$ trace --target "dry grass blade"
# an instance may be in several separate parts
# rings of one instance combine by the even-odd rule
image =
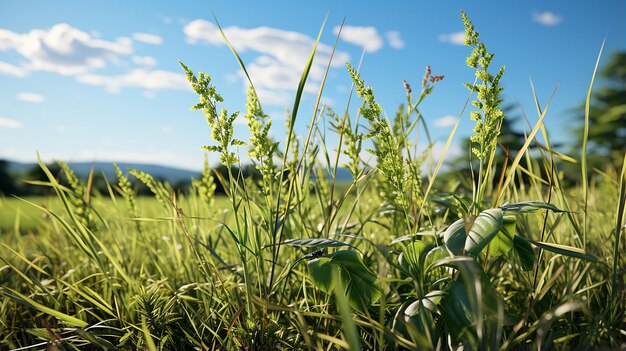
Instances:
[[[539,118],[534,127],[530,133],[526,138],[524,145],[518,151],[515,158],[512,163],[509,169],[504,183],[502,187],[502,191],[499,195],[496,204],[497,205],[501,203],[502,196],[503,196],[508,186],[515,176],[515,171],[526,151],[530,145],[538,131],[542,127],[544,118],[545,118],[548,108],[553,97],[556,92],[556,88],[547,104],[539,117]]]

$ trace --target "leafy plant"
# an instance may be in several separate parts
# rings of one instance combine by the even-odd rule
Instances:
[[[294,133],[300,104],[322,31],[310,53],[287,120],[287,134],[281,146],[270,134],[271,119],[263,111],[251,79],[245,116],[252,136],[247,143],[234,137],[234,124],[238,114],[217,109],[222,100],[208,75],[194,72],[181,64],[200,101],[192,108],[203,111],[214,143],[204,150],[218,153],[222,165],[212,171],[206,156],[201,178],[193,181],[189,192],[176,192],[171,185],[136,169],[128,172],[151,190],[150,197],[137,196],[128,177],[116,166],[117,183],[101,194],[75,175],[68,165],[59,165],[68,180],[63,185],[46,165],[39,163],[45,178],[31,182],[52,189],[57,198],[0,199],[0,209],[25,202],[34,216],[16,214],[8,226],[0,227],[0,346],[7,349],[45,348],[90,349],[246,349],[250,350],[337,349],[537,349],[623,348],[624,322],[624,236],[626,177],[626,154],[619,174],[610,168],[576,186],[566,185],[561,168],[573,158],[553,150],[542,122],[548,110],[537,105],[539,119],[512,158],[496,158],[496,140],[506,122],[500,109],[502,68],[495,75],[489,71],[494,54],[488,52],[466,14],[461,14],[471,52],[467,63],[476,73],[476,83],[467,85],[475,99],[470,117],[477,122],[470,153],[480,164],[469,192],[461,188],[451,172],[448,183],[437,183],[443,160],[459,122],[455,125],[434,171],[421,167],[433,150],[421,105],[444,76],[433,75],[428,65],[419,94],[405,81],[406,101],[390,122],[356,68],[348,64],[348,73],[362,102],[356,116],[350,115],[349,97],[343,115],[322,104],[323,83],[304,139]],[[353,179],[346,183],[338,179],[341,154]],[[252,165],[242,165],[237,148],[248,145]],[[424,132],[430,144],[418,151],[417,136]],[[335,150],[327,143],[330,131],[339,134]],[[37,218],[35,229],[23,227],[21,219]],[[376,157],[373,162],[362,158],[364,148]],[[229,44],[245,74],[245,63]],[[214,192],[218,184],[224,188],[225,197]],[[258,178],[244,177],[254,169]],[[500,166],[500,180],[492,179]],[[534,138],[541,130],[544,141]]]

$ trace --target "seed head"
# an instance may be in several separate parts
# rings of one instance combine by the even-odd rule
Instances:
[[[411,87],[410,87],[409,83],[405,80],[403,80],[403,84],[405,89],[409,95],[412,93]]]

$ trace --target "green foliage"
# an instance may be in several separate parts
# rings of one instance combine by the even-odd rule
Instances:
[[[307,264],[308,269],[313,280],[318,287],[327,293],[331,293],[337,285],[336,280],[332,277],[337,274],[341,282],[341,287],[345,289],[344,293],[352,307],[362,311],[366,309],[380,298],[381,292],[376,282],[376,276],[366,267],[358,254],[352,250],[340,250],[328,255],[311,260]]]
[[[0,160],[0,194],[5,195],[18,195],[18,189],[17,185],[13,176],[9,174],[8,161],[4,160]]]
[[[487,251],[490,256],[499,256],[507,254],[511,250],[513,246],[515,232],[516,220],[516,216],[504,216],[501,228],[499,231],[489,244],[488,247],[488,251]]]
[[[513,241],[514,246],[513,247],[515,251],[518,255],[523,271],[529,271],[533,269],[535,262],[535,254],[533,250],[532,246],[528,240],[516,234]]]
[[[254,165],[241,165],[231,148],[244,144],[233,137],[236,114],[216,110],[221,98],[207,75],[183,67],[200,101],[194,108],[204,111],[216,145],[208,148],[219,153],[223,164],[212,173],[206,158],[201,178],[192,182],[193,191],[177,194],[170,185],[136,169],[128,171],[151,191],[150,197],[137,196],[128,178],[116,167],[117,191],[127,202],[119,201],[110,186],[109,195],[91,191],[92,179],[83,184],[66,164],[59,165],[65,181],[41,162],[42,178],[32,183],[52,189],[57,198],[0,199],[1,211],[29,205],[30,212],[24,211],[36,225],[24,227],[19,212],[0,229],[0,348],[129,349],[169,350],[218,349],[275,350],[310,349],[502,349],[622,349],[624,325],[623,238],[626,176],[609,170],[583,187],[567,187],[558,169],[569,156],[556,154],[548,145],[538,145],[541,157],[532,156],[528,145],[541,126],[537,124],[508,169],[494,155],[493,144],[504,123],[497,112],[500,74],[492,78],[487,71],[492,58],[465,14],[468,44],[475,48],[468,63],[476,68],[482,84],[470,86],[478,94],[480,171],[471,197],[455,182],[434,186],[438,172],[421,175],[421,166],[430,150],[417,154],[412,135],[428,131],[418,106],[443,76],[432,76],[429,67],[416,100],[406,82],[407,102],[390,124],[370,89],[350,65],[348,71],[363,102],[356,119],[316,107],[307,138],[297,139],[293,126],[313,54],[301,79],[283,150],[270,137],[270,124],[253,89],[249,91],[246,116],[251,133],[250,152]],[[340,153],[346,156],[353,181],[339,186],[336,176]],[[336,155],[330,155],[325,123],[317,117],[330,119],[330,129],[338,134]],[[361,158],[361,148],[373,142],[377,172]],[[507,177],[498,187],[489,186],[498,166]],[[227,196],[214,194],[219,184]],[[272,164],[275,157],[284,159],[279,166]],[[530,161],[516,169],[522,157]],[[428,190],[422,193],[422,182],[428,182]],[[358,124],[361,116],[368,126]]]
[[[498,233],[502,227],[503,217],[502,209],[494,209],[486,210],[480,213],[473,223],[466,239],[464,249],[466,253],[472,256],[478,255]]]

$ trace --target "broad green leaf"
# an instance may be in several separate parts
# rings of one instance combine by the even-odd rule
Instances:
[[[450,254],[444,246],[439,246],[429,251],[426,255],[424,263],[425,270],[428,271],[430,266],[436,264],[441,260],[450,257]]]
[[[473,257],[453,257],[455,258],[442,259],[436,266],[447,266],[455,268],[459,273],[447,287],[440,303],[440,308],[446,327],[450,331],[454,342],[468,342],[473,343],[480,339],[479,328],[482,332],[482,338],[489,334],[490,330],[495,332],[504,321],[503,310],[503,299],[492,286],[485,272]]]
[[[462,255],[466,239],[465,220],[461,218],[450,225],[446,230],[443,237],[445,246],[452,255]]]
[[[364,264],[359,254],[352,250],[340,250],[329,255],[312,260],[307,263],[308,270],[314,283],[323,291],[330,294],[335,287],[333,280],[333,271],[338,271],[347,297],[353,307],[360,310],[364,310],[379,299],[381,294],[380,288],[376,284],[376,277]]]
[[[326,293],[330,294],[334,288],[333,279],[333,270],[337,267],[332,263],[332,259],[329,257],[319,257],[321,258],[314,259],[307,262],[307,266],[311,277],[313,281],[318,288]]]
[[[502,228],[493,239],[488,246],[488,254],[491,256],[500,256],[506,254],[510,251],[513,246],[516,224],[516,217],[513,215],[507,215],[503,217]]]
[[[427,334],[425,333],[425,329],[428,328],[429,332],[436,326],[431,313],[419,313],[413,316],[409,316],[405,314],[406,308],[416,300],[412,299],[403,302],[395,313],[393,319],[390,323],[391,329],[395,335],[400,335],[409,340],[413,341],[416,345],[409,349],[428,349],[432,348],[433,342],[427,338]]]
[[[511,204],[507,204],[500,207],[503,211],[507,212],[526,213],[535,211],[541,209],[545,209],[550,210],[557,213],[562,212],[566,212],[551,204],[539,201],[526,201],[524,202],[515,203]]]
[[[417,315],[419,313],[420,307],[424,308],[433,313],[437,311],[436,307],[440,302],[445,293],[444,291],[439,290],[435,290],[428,293],[421,299],[419,299],[412,303],[405,309],[404,314],[410,317]]]
[[[526,239],[534,245],[548,251],[570,257],[582,259],[587,260],[593,262],[598,262],[596,257],[586,253],[584,250],[579,248],[570,246],[551,243],[534,241],[530,239]]]
[[[464,249],[466,253],[472,256],[478,255],[489,243],[501,229],[503,221],[503,211],[499,208],[493,208],[481,212],[475,220],[466,239]]]
[[[355,248],[353,245],[342,241],[332,239],[320,238],[302,238],[300,239],[290,239],[278,244],[272,245],[263,245],[262,248],[265,248],[277,245],[284,245],[300,247],[316,248],[337,247],[346,246]]]
[[[521,264],[523,271],[530,271],[534,268],[535,254],[532,246],[529,241],[518,235],[514,235],[514,251],[518,254]]]
[[[437,307],[445,293],[439,289],[428,293],[422,298],[409,303],[408,305],[403,304],[402,308],[403,320],[403,324],[399,331],[407,334],[421,346],[417,349],[424,349],[433,344],[433,341],[438,338],[438,333],[434,316],[438,311]]]
[[[451,334],[457,338],[467,329],[471,327],[472,323],[473,315],[470,308],[472,304],[465,285],[461,282],[455,281],[447,288],[445,297],[441,302],[442,316],[445,323],[446,329],[450,330]]]

